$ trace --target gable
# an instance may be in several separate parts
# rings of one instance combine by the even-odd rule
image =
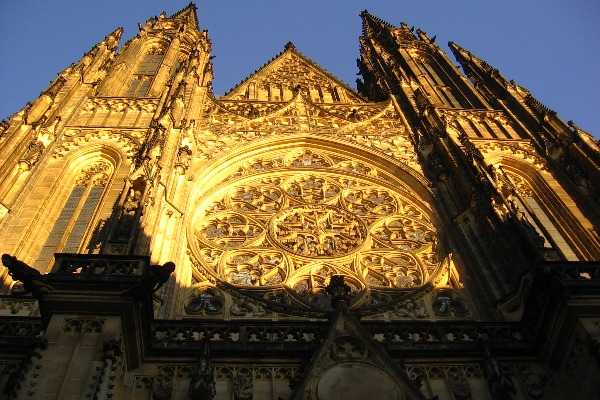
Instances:
[[[248,100],[271,101],[290,101],[299,89],[304,96],[316,103],[362,103],[367,102],[359,94],[344,83],[298,52],[292,44],[287,43],[285,50],[222,97],[221,100]]]
[[[373,339],[360,323],[348,310],[343,296],[337,295],[332,300],[336,309],[327,334],[291,397],[292,400],[307,400],[311,399],[344,400],[374,399],[389,400],[425,400],[417,387],[417,383],[412,381],[408,376]],[[327,289],[328,291],[334,286],[330,284]]]

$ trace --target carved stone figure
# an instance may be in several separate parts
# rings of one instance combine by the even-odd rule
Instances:
[[[25,171],[29,171],[38,161],[42,154],[45,148],[44,144],[36,139],[35,139],[30,142],[27,150],[23,156],[18,163],[20,168]]]
[[[177,160],[176,167],[181,175],[185,172],[190,165],[192,156],[192,150],[187,145],[179,148],[177,155]]]
[[[188,395],[191,400],[212,400],[216,394],[214,371],[210,359],[208,344],[204,343],[203,353],[194,371],[188,390]]]
[[[489,350],[486,347],[484,354],[484,361],[483,365],[484,373],[487,383],[494,400],[508,400],[511,398],[510,394],[516,394],[516,390],[509,376],[503,372],[501,367],[497,359],[493,357]]]
[[[123,205],[121,214],[114,233],[114,238],[119,240],[128,238],[133,229],[136,218],[136,213],[140,206],[142,196],[142,192],[133,188],[131,188]]]
[[[234,400],[251,400],[253,396],[253,382],[251,376],[239,375],[234,378],[233,383]]]
[[[175,264],[172,262],[168,262],[163,265],[151,265],[149,270],[150,282],[149,288],[152,293],[154,293],[160,289],[168,280],[170,276],[175,270]]]
[[[340,275],[331,276],[329,285],[326,287],[326,291],[333,296],[343,296],[349,294],[350,288],[344,281],[344,276]]]
[[[247,316],[260,317],[266,315],[266,310],[260,304],[256,304],[250,301],[243,300],[239,300],[232,305],[230,309],[232,315],[239,316]]]
[[[19,260],[15,257],[8,254],[2,254],[2,262],[8,269],[8,273],[14,280],[22,282],[25,290],[33,293],[37,297],[52,290],[51,286],[47,284],[45,277],[37,270],[31,267],[25,263]]]

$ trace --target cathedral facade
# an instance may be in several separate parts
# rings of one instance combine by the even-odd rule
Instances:
[[[350,87],[305,56],[292,44],[220,98],[212,93],[211,45],[207,31],[200,30],[193,3],[176,14],[150,18],[135,37],[118,48],[121,30],[117,29],[59,75],[39,97],[0,125],[0,242],[2,246],[0,313],[0,386],[6,399],[450,399],[536,399],[595,398],[600,392],[600,196],[600,147],[593,137],[540,103],[531,93],[455,43],[448,44],[462,72],[423,30],[391,25],[363,10],[357,90]]]

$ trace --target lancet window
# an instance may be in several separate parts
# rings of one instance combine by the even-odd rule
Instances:
[[[99,161],[81,168],[74,181],[73,185],[65,202],[36,261],[37,266],[47,267],[55,252],[74,253],[80,252],[84,247],[87,235],[91,229],[93,220],[112,172],[112,168],[110,164],[104,161]]]
[[[164,56],[164,50],[157,48],[153,48],[148,51],[138,66],[137,69],[133,75],[132,80],[126,93],[126,97],[143,97],[147,95],[150,86]]]
[[[451,89],[442,78],[441,73],[433,62],[424,58],[419,58],[417,63],[423,73],[428,76],[431,83],[435,88],[437,95],[444,104],[449,107],[460,107],[460,103],[455,97]]]
[[[537,195],[529,183],[521,176],[503,169],[508,184],[511,190],[506,192],[508,202],[510,207],[516,212],[522,223],[529,233],[540,249],[553,249],[558,251],[565,260],[577,262],[578,258],[569,245],[561,233],[557,230],[556,226],[545,211]],[[554,259],[551,252],[543,252],[548,259]]]

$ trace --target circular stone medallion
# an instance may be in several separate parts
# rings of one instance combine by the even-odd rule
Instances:
[[[305,205],[285,209],[274,215],[269,222],[269,236],[272,242],[279,247],[299,256],[322,258],[335,258],[345,256],[359,249],[366,239],[367,233],[366,226],[357,216],[343,209],[327,205]]]

